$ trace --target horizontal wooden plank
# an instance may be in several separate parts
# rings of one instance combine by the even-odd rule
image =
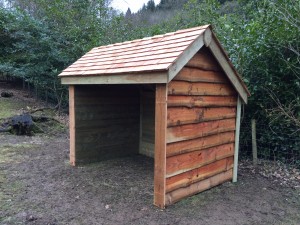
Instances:
[[[199,82],[218,83],[229,83],[229,81],[225,74],[223,72],[211,71],[203,70],[195,68],[184,67],[175,77],[173,80],[178,80],[192,82]]]
[[[95,96],[93,97],[88,96],[84,97],[80,97],[76,98],[76,106],[82,106],[93,107],[99,105],[121,105],[123,108],[125,104],[126,105],[139,104],[139,99],[135,97],[101,97]]]
[[[125,133],[128,132],[134,132],[139,130],[139,126],[138,122],[130,125],[126,124],[127,125],[121,124],[106,124],[102,126],[99,125],[98,127],[92,129],[88,127],[83,127],[79,129],[76,130],[76,135],[78,135],[85,134],[83,135],[89,134],[91,135],[95,133],[95,134],[99,134],[116,135],[123,132]]]
[[[235,139],[235,135],[234,131],[229,131],[231,132],[227,132],[198,138],[189,140],[171,143],[167,144],[167,157],[174,156],[176,155],[194,151],[212,147],[224,144],[233,143]]]
[[[96,134],[94,133],[90,135],[86,133],[85,134],[81,133],[77,136],[82,140],[76,140],[76,144],[83,146],[86,145],[94,145],[100,147],[111,146],[129,143],[130,142],[137,142],[138,140],[137,135],[138,137],[138,133],[132,132],[132,134],[125,134],[119,137],[117,133],[110,133],[112,134],[108,135],[105,133],[98,133]]]
[[[80,105],[76,105],[76,112],[78,113],[82,113],[95,114],[99,116],[99,118],[102,118],[102,114],[110,113],[113,115],[119,115],[121,119],[125,117],[121,114],[127,115],[128,114],[139,114],[139,105],[135,103],[134,103],[126,105],[125,103],[124,105],[118,104],[112,104],[108,105],[104,104],[94,104],[86,105],[82,104]]]
[[[205,83],[200,82],[194,83],[183,81],[171,81],[168,85],[168,94],[171,95],[186,95],[205,96],[209,95],[216,96],[225,96],[236,95],[236,91],[232,88],[230,84]]]
[[[122,114],[124,111],[124,113],[129,112],[134,112],[139,111],[139,104],[134,103],[132,104],[125,105],[119,104],[101,105],[96,104],[92,105],[78,105],[78,107],[75,103],[76,108],[76,112],[85,112],[98,113],[111,111],[109,112],[113,113]]]
[[[93,111],[95,112],[90,111],[90,112],[82,110],[83,111],[79,111],[79,110],[75,112],[77,113],[76,120],[79,121],[87,121],[96,120],[115,119],[121,119],[134,118],[138,117],[139,114],[137,112],[131,111],[125,111],[121,113],[106,111]]]
[[[131,117],[121,118],[115,117],[117,118],[105,118],[101,119],[83,120],[77,120],[76,127],[78,129],[89,129],[93,130],[96,129],[100,129],[103,127],[110,126],[114,126],[118,125],[123,126],[130,126],[133,124],[138,124],[139,122],[140,121],[134,116]]]
[[[199,108],[173,107],[169,107],[167,113],[167,123],[168,127],[179,125],[187,124],[196,123],[207,121],[217,120],[231,118],[235,118],[236,114],[236,108],[234,107],[230,107],[208,108]]]
[[[135,85],[129,86],[132,88],[123,88],[121,87],[126,85],[119,85],[117,84],[113,86],[112,85],[110,89],[109,87],[110,85],[88,85],[76,86],[76,89],[78,89],[78,92],[76,93],[76,97],[100,98],[98,99],[114,97],[126,98],[133,97],[138,98],[137,94],[139,93],[137,85]],[[88,87],[90,86],[90,91]]]
[[[218,160],[232,156],[233,156],[234,152],[234,143],[229,143],[231,144],[226,144],[215,147],[212,147],[207,149],[195,151],[174,156],[168,157],[166,161],[166,169],[167,177],[169,177],[177,175],[200,167],[214,162]]]
[[[171,143],[186,140],[193,139],[197,138],[225,132],[230,131],[234,131],[235,129],[235,119],[225,119],[223,120],[211,121],[193,124],[191,124],[176,126],[167,128],[167,143]]]
[[[191,196],[198,193],[209,189],[232,179],[232,170],[227,170],[229,171],[223,172],[221,173],[204,180],[194,183],[189,186],[184,188],[180,188],[166,194],[166,205],[170,205],[186,197]]]
[[[97,162],[110,159],[127,156],[131,155],[138,154],[138,142],[134,141],[129,142],[129,141],[125,142],[121,142],[113,145],[106,146],[103,146],[92,143],[88,143],[80,144],[82,143],[77,143],[77,149],[81,149],[78,151],[76,153],[77,160],[77,164],[80,163],[86,163]]]
[[[202,48],[198,53],[193,56],[191,60],[187,63],[187,66],[192,67],[194,67],[206,70],[218,71],[222,71],[222,70],[220,66],[214,57],[207,48]]]
[[[151,71],[151,73],[143,72],[131,73],[115,74],[119,71],[110,71],[108,76],[102,74],[106,71],[95,71],[92,73],[88,73],[92,76],[87,75],[83,76],[81,72],[76,73],[70,72],[64,72],[60,74],[61,80],[61,84],[68,85],[85,85],[108,84],[146,84],[167,83],[168,81],[167,72],[152,72],[153,68],[149,67],[150,68],[138,68],[134,71],[143,71],[143,69],[146,69],[147,71]]]
[[[192,184],[210,177],[225,171],[232,169],[233,165],[233,157],[227,157],[229,158],[222,159],[212,163],[199,168],[171,177],[167,178],[166,181],[166,191],[167,193],[182,187],[187,187]]]
[[[237,105],[237,97],[235,96],[184,96],[178,95],[180,96],[173,95],[169,95],[168,98],[168,107],[173,107],[182,106],[190,108],[197,107],[217,107],[228,106],[228,107]]]
[[[122,99],[131,97],[138,98],[139,88],[138,90],[139,85],[127,85],[117,84],[115,85],[81,85],[75,86],[76,91],[75,96],[76,94],[76,98],[85,97],[95,98],[99,98],[100,100],[104,98],[111,98],[117,101],[116,97],[122,98]]]

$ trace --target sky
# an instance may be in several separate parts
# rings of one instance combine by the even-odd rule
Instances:
[[[112,7],[117,9],[125,13],[126,13],[127,9],[130,8],[132,13],[135,12],[137,12],[141,7],[142,9],[143,4],[148,2],[148,0],[113,0],[111,5]],[[157,4],[161,1],[159,0],[155,0],[155,3]]]

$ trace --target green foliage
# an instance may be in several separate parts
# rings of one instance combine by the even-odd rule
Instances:
[[[107,5],[107,1],[101,0],[87,1],[73,0],[68,2],[61,0],[51,1],[51,5],[48,0],[31,0],[27,1],[13,1],[14,8],[0,8],[0,36],[2,41],[0,43],[1,48],[0,61],[0,73],[6,72],[11,76],[23,79],[37,89],[41,90],[54,101],[59,103],[67,97],[66,88],[60,85],[60,81],[57,76],[61,71],[93,47],[101,44],[109,18],[109,9]]]
[[[268,151],[272,151],[272,155],[278,158],[295,161],[294,155],[299,161],[300,150],[299,146],[300,98],[299,80],[300,76],[300,41],[300,24],[299,20],[300,8],[300,2],[291,0],[254,1],[242,0],[238,1],[196,0],[190,0],[185,4],[184,8],[171,18],[163,21],[158,25],[152,26],[149,32],[156,30],[155,34],[207,24],[212,24],[217,35],[233,63],[242,76],[252,94],[246,107],[243,124],[249,124],[251,118],[256,118],[259,122],[258,127],[261,133],[259,139],[260,143],[267,147]],[[251,133],[249,127],[244,127],[247,131],[243,140],[247,145],[251,146]],[[260,150],[264,151],[265,147]]]
[[[212,24],[217,36],[228,53],[232,62],[242,76],[252,95],[249,99],[249,103],[245,108],[244,124],[248,124],[251,118],[256,118],[259,122],[258,127],[265,131],[261,135],[260,140],[275,151],[282,153],[282,157],[289,157],[285,152],[295,151],[299,153],[300,109],[300,9],[300,0],[265,0],[261,1],[239,0],[226,1],[222,0],[162,0],[156,7],[153,0],[148,1],[138,13],[115,14],[110,8],[107,0],[57,0],[53,1],[43,0],[11,0],[13,9],[0,8],[0,72],[6,72],[15,77],[19,77],[44,90],[49,90],[58,102],[66,94],[57,77],[60,71],[72,63],[92,47],[141,38],[205,24]],[[250,137],[250,128],[247,132],[246,136]],[[251,141],[245,137],[245,142]]]

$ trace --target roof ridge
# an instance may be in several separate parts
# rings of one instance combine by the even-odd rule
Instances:
[[[194,27],[183,29],[182,29],[175,31],[162,34],[160,34],[152,36],[147,36],[139,39],[135,39],[130,41],[119,42],[107,45],[103,45],[96,47],[92,48],[94,49],[98,49],[105,48],[109,47],[122,45],[124,44],[128,44],[141,41],[144,40],[149,40],[158,38],[162,38],[168,36],[176,34],[184,33],[189,31],[193,31],[206,29],[209,27],[211,27],[211,25],[207,24],[209,25],[197,26],[199,27]]]

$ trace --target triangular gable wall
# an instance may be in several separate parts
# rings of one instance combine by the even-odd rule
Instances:
[[[247,89],[245,85],[230,61],[226,53],[219,42],[214,34],[209,26],[204,33],[200,35],[195,40],[176,60],[169,68],[168,75],[168,81],[171,81],[178,73],[195,55],[204,45],[209,48],[219,65],[222,69],[232,84],[239,94],[244,103],[247,103],[247,98],[250,94]]]

